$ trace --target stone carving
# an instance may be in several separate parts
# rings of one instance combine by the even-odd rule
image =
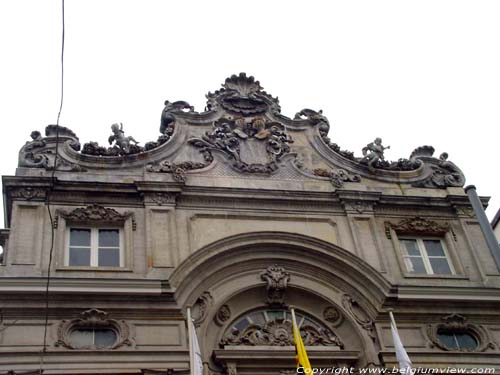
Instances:
[[[374,141],[366,145],[362,150],[363,156],[365,156],[361,160],[362,163],[366,163],[369,167],[373,167],[374,164],[380,160],[384,160],[384,150],[390,148],[390,146],[384,147],[382,144],[382,138],[377,137]]]
[[[293,346],[294,344],[291,321],[287,319],[277,318],[278,319],[268,321],[262,325],[256,324],[251,324],[241,331],[233,327],[232,331],[225,335],[221,342],[221,346],[230,345],[265,346]],[[335,334],[326,328],[318,328],[311,325],[304,324],[300,328],[303,341],[305,346],[335,346],[343,348],[343,344]]]
[[[191,138],[188,142],[192,145],[199,148],[204,157],[205,161],[210,162],[213,160],[212,150],[221,152],[233,161],[233,166],[241,172],[256,173],[270,173],[278,169],[278,163],[282,157],[290,151],[289,144],[294,142],[288,135],[284,126],[276,122],[267,122],[262,118],[254,118],[250,123],[241,117],[234,120],[225,118],[216,121],[213,126],[213,130],[205,133],[201,138]]]
[[[329,322],[335,327],[339,326],[342,322],[343,320],[343,316],[339,309],[333,306],[329,306],[324,309],[323,314],[323,318],[327,321]]]
[[[69,320],[62,320],[59,325],[57,332],[58,339],[55,344],[55,346],[63,346],[70,349],[87,349],[91,350],[100,349],[95,347],[81,348],[75,348],[70,340],[70,336],[73,330],[78,329],[109,328],[113,330],[116,334],[117,338],[116,342],[110,347],[106,347],[106,349],[115,349],[124,346],[131,346],[132,344],[130,337],[128,324],[123,320],[118,321],[109,318],[108,313],[98,309],[90,309],[80,313],[80,318]]]
[[[46,197],[47,189],[43,188],[31,187],[22,187],[20,188],[11,190],[11,197],[14,198],[21,198],[27,200],[39,199],[44,200]]]
[[[361,182],[361,177],[355,174],[351,174],[343,169],[331,170],[329,171],[325,169],[321,168],[313,169],[313,174],[317,176],[329,178],[332,185],[337,188],[341,188],[344,186],[344,182]]]
[[[115,210],[110,208],[106,208],[97,204],[93,204],[88,206],[84,208],[77,208],[70,212],[59,211],[60,216],[61,216],[68,221],[75,222],[80,222],[85,223],[89,222],[102,223],[118,223],[122,224],[129,218],[134,219],[132,213],[121,214]]]
[[[21,149],[19,153],[19,161],[18,163],[20,167],[41,168],[47,168],[49,165],[49,159],[44,149],[46,145],[46,141],[42,137],[40,132],[35,130],[31,132],[30,136],[32,139],[32,141],[28,141]]]
[[[97,142],[89,142],[84,144],[81,153],[84,154],[98,156],[121,156],[141,153],[144,151],[144,147],[139,146],[137,141],[132,136],[125,136],[123,129],[123,124],[116,124],[111,125],[112,135],[107,139],[110,145],[114,144],[113,146],[108,148],[100,146]]]
[[[200,169],[209,165],[206,163],[187,161],[179,163],[175,163],[165,160],[161,162],[156,164],[149,164],[145,167],[147,172],[158,173],[167,173],[172,174],[173,179],[178,182],[182,183],[186,183],[186,172],[192,170]]]
[[[163,192],[155,192],[148,194],[149,198],[158,205],[161,206],[165,204],[175,204],[177,194],[175,193]]]
[[[376,340],[376,336],[374,327],[374,323],[373,321],[366,312],[354,298],[346,294],[342,298],[342,304],[345,309],[353,316],[355,320],[363,329],[367,331],[368,334],[374,342]]]
[[[267,303],[270,305],[284,305],[284,298],[290,277],[289,273],[282,267],[274,265],[267,268],[265,272],[260,275],[262,280],[266,281]]]
[[[134,146],[137,146],[138,142],[131,136],[125,136],[123,129],[123,123],[118,124],[116,123],[111,125],[112,135],[108,139],[109,144],[112,145],[114,141],[116,147],[117,146],[123,154],[137,153],[141,151],[136,151]]]
[[[280,108],[278,99],[273,97],[265,92],[257,81],[251,76],[247,77],[245,73],[241,73],[238,76],[234,75],[226,79],[221,89],[207,95],[207,110],[210,111],[216,110],[219,106],[227,111],[244,116],[248,116],[262,114],[266,112],[279,113]]]
[[[461,170],[453,163],[447,160],[449,155],[445,152],[440,155],[439,159],[431,158],[434,160],[427,160],[432,171],[430,177],[423,181],[418,182],[413,186],[434,188],[461,187],[465,184],[465,177]]]
[[[360,214],[361,214],[367,211],[372,211],[373,207],[373,202],[365,201],[361,200],[349,201],[343,200],[342,203],[346,211],[354,211]]]
[[[232,362],[227,362],[225,366],[226,372],[227,375],[237,375],[237,368],[236,363]]]
[[[452,314],[442,318],[442,323],[432,324],[427,326],[427,332],[428,338],[431,342],[431,347],[435,346],[443,350],[450,351],[454,350],[467,351],[483,352],[489,348],[491,349],[495,349],[495,345],[489,337],[489,336],[485,328],[479,325],[468,323],[466,317],[458,314]],[[468,334],[475,338],[478,345],[473,349],[456,349],[447,347],[444,343],[439,340],[438,336],[438,332],[443,332],[459,334]]]
[[[449,231],[451,231],[454,238],[456,241],[456,236],[449,223],[440,223],[420,217],[416,216],[402,220],[396,224],[386,221],[385,224],[385,231],[387,239],[391,239],[391,229],[393,229],[396,233],[400,234],[423,235],[432,235],[441,236],[445,234]]]
[[[227,321],[231,318],[231,311],[228,305],[224,303],[217,312],[214,318],[214,322],[215,321],[217,325],[221,326]]]
[[[199,326],[206,318],[208,314],[209,309],[213,306],[213,297],[209,291],[205,291],[196,301],[191,310],[192,318],[194,321],[195,326]]]
[[[45,136],[48,137],[54,137],[59,136],[57,137],[73,138],[77,141],[79,139],[75,133],[70,129],[66,127],[59,125],[48,125],[45,129]]]

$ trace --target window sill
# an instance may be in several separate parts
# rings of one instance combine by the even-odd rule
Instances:
[[[452,275],[444,274],[423,274],[403,273],[405,279],[406,278],[427,279],[449,279],[466,280],[470,280],[467,276],[459,274],[450,274]]]
[[[133,272],[133,270],[129,268],[119,267],[101,267],[79,266],[63,266],[65,267],[60,267],[55,270],[58,271],[64,271],[62,272],[71,271],[77,271],[98,272]]]

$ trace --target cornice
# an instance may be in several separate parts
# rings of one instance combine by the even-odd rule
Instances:
[[[121,279],[115,278],[111,279],[103,278],[68,278],[52,277],[50,283],[50,291],[51,295],[58,294],[93,294],[97,295],[101,294],[116,295],[160,295],[166,292],[170,289],[168,282],[160,280],[134,279]],[[43,277],[2,277],[0,280],[0,294],[6,293],[7,294],[14,293],[19,295],[24,294],[30,294],[45,293],[47,279]]]

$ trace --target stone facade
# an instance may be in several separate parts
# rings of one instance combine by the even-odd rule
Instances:
[[[0,235],[5,250],[0,270],[0,371],[35,371],[43,366],[46,374],[110,373],[114,374],[187,373],[189,366],[185,309],[191,307],[201,347],[205,374],[275,374],[293,372],[295,364],[288,310],[294,306],[302,323],[302,332],[313,367],[392,367],[397,364],[391,336],[388,310],[393,309],[402,340],[416,368],[462,368],[491,367],[500,370],[500,276],[462,187],[466,178],[445,153],[435,158],[433,146],[417,147],[409,158],[391,162],[384,159],[381,140],[369,143],[360,156],[342,149],[328,137],[330,126],[322,112],[304,109],[291,118],[281,114],[278,99],[265,92],[255,79],[242,74],[228,78],[219,90],[208,94],[207,110],[198,113],[186,101],[167,102],[162,113],[159,138],[142,145],[126,134],[122,124],[113,124],[109,148],[90,141],[81,146],[78,137],[70,129],[48,125],[44,137],[36,130],[20,152],[16,176],[3,176],[7,228]],[[116,244],[105,245],[105,231],[116,233]],[[404,252],[404,246],[416,246],[412,251]],[[76,238],[83,232],[89,242]]]

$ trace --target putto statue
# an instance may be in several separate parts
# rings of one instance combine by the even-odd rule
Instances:
[[[363,156],[362,162],[366,163],[369,167],[373,167],[375,163],[381,160],[384,160],[384,150],[390,148],[390,146],[384,147],[382,144],[382,139],[378,137],[374,141],[368,144],[362,150]]]
[[[133,137],[129,136],[125,136],[123,129],[123,123],[118,124],[116,123],[110,126],[113,133],[108,139],[110,146],[115,141],[115,146],[118,146],[122,150],[125,155],[131,153],[131,142],[133,142],[135,146],[139,143]]]

